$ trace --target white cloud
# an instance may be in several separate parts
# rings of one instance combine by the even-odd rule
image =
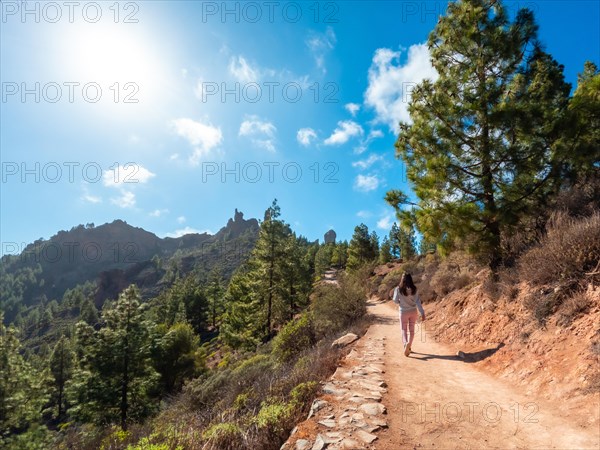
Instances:
[[[303,128],[297,131],[297,139],[300,144],[305,146],[309,146],[311,144],[311,140],[316,140],[317,136],[316,132],[311,128]]]
[[[184,216],[180,216],[177,218],[177,222],[181,224],[185,222],[186,221],[186,217]]]
[[[187,234],[200,234],[204,233],[213,234],[210,230],[198,230],[188,226],[186,226],[186,227],[182,229],[178,229],[171,233],[166,233],[165,237],[177,238],[183,236]]]
[[[100,203],[102,202],[102,198],[98,196],[92,195],[89,191],[89,187],[88,189],[87,183],[84,183],[82,187],[83,191],[81,198],[83,201],[94,204]]]
[[[125,163],[127,164],[117,166],[116,168],[108,170],[103,174],[103,182],[104,186],[113,187],[122,187],[125,185],[131,185],[141,183],[146,183],[156,175],[140,165],[135,163]]]
[[[131,134],[130,134],[128,138],[128,142],[132,144],[136,144],[140,142],[141,140],[141,138],[137,135],[133,133]]]
[[[368,168],[376,162],[382,160],[383,158],[382,156],[374,154],[371,154],[368,158],[364,160],[360,160],[352,163],[352,167],[357,167],[364,170]]]
[[[257,134],[264,134],[272,138],[277,128],[270,122],[265,121],[261,121],[257,116],[250,116],[245,120],[243,121],[240,127],[239,134],[242,136],[249,136]]]
[[[355,154],[359,155],[363,153],[367,150],[368,147],[366,146],[364,142],[361,142],[358,146],[353,149],[355,150],[353,150]]]
[[[232,76],[238,81],[242,83],[258,82],[260,69],[251,66],[246,59],[242,56],[237,56],[230,59],[229,67],[229,71]]]
[[[346,143],[350,138],[358,136],[363,135],[364,132],[361,126],[357,123],[351,120],[346,121],[339,121],[336,128],[330,137],[329,137],[323,142],[327,145],[340,145]]]
[[[390,214],[386,214],[386,215],[380,218],[377,223],[377,227],[380,229],[385,230],[390,230],[394,221],[393,215]]]
[[[252,142],[256,147],[264,149],[272,153],[276,153],[276,149],[274,144],[272,140],[268,139],[252,139]]]
[[[397,132],[399,121],[409,122],[408,105],[412,89],[426,77],[433,81],[437,80],[437,73],[430,63],[430,55],[426,44],[414,44],[408,50],[407,60],[404,65],[398,63],[402,52],[384,48],[377,49],[374,56],[368,74],[369,84],[364,96],[366,105],[374,109],[376,113],[376,122],[387,124],[392,132]]]
[[[308,37],[306,40],[306,44],[314,57],[317,67],[321,70],[324,75],[327,71],[326,69],[325,58],[326,56],[335,46],[337,39],[332,27],[328,26],[325,32],[321,33],[313,31],[310,32]]]
[[[362,140],[359,145],[354,148],[354,153],[359,155],[365,152],[368,148],[370,144],[374,139],[383,137],[383,132],[381,132],[381,130],[376,129],[370,131],[366,139]]]
[[[135,206],[136,200],[134,192],[122,190],[120,197],[111,198],[111,203],[116,205],[122,208],[131,208]]]
[[[82,197],[82,199],[90,203],[96,204],[101,202],[102,200],[100,197],[89,194],[84,194]]]
[[[382,131],[378,129],[376,129],[370,131],[368,137],[369,140],[372,140],[376,138],[380,138],[384,135]]]
[[[359,210],[356,215],[361,218],[367,218],[372,216],[372,213],[368,211],[364,210]]]
[[[244,121],[241,123],[239,131],[239,136],[249,137],[254,145],[260,148],[263,148],[271,152],[276,152],[275,145],[274,146],[276,128],[274,124],[270,122],[261,120],[256,115],[251,115],[246,117]]]
[[[375,175],[370,175],[366,176],[360,174],[356,177],[354,186],[358,191],[368,192],[377,189],[380,183],[379,178]]]
[[[176,134],[186,139],[194,148],[192,153],[189,158],[190,165],[198,165],[202,157],[209,155],[213,150],[223,142],[223,135],[220,127],[215,127],[208,123],[204,123],[187,118],[181,118],[170,121],[170,124]],[[174,159],[172,154],[171,159]]]
[[[160,217],[160,216],[168,213],[170,211],[167,209],[156,209],[148,214],[153,217]]]
[[[356,103],[348,103],[345,105],[345,109],[354,117],[355,117],[360,108],[360,105]]]

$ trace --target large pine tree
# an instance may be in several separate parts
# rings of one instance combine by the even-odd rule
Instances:
[[[313,246],[308,243],[305,238],[295,236],[288,225],[280,219],[280,209],[275,199],[267,210],[260,229],[258,241],[247,263],[234,274],[227,290],[226,299],[227,308],[221,329],[223,341],[234,347],[254,348],[259,342],[271,339],[276,328],[290,319],[297,312],[307,304],[313,273],[310,263]]]
[[[411,204],[406,195],[398,191],[388,193],[387,199],[406,223],[414,222],[425,238],[449,248],[459,240],[466,241],[472,249],[488,256],[493,270],[503,261],[500,249],[501,235],[556,188],[568,151],[562,143],[570,86],[564,80],[562,67],[543,51],[537,39],[537,28],[531,10],[519,9],[513,22],[499,0],[461,0],[449,4],[446,16],[441,18],[429,37],[428,44],[433,65],[439,75],[436,81],[424,80],[413,92],[409,107],[411,123],[401,123],[396,148],[407,167],[407,173],[418,200],[411,211],[402,210],[402,204]]]
[[[356,226],[348,248],[348,256],[347,267],[352,270],[359,268],[363,264],[376,260],[379,253],[379,247],[377,235],[374,232],[370,234],[367,226],[361,223],[360,225]]]
[[[102,424],[118,422],[125,431],[130,422],[141,419],[149,414],[156,405],[151,395],[155,390],[158,379],[158,375],[154,369],[150,357],[151,344],[150,337],[151,325],[145,318],[137,286],[131,285],[119,295],[118,300],[103,311],[102,316],[103,327],[96,331],[84,322],[78,324],[77,336],[79,344],[81,366],[76,376],[75,386],[77,403],[73,410],[76,417]]]
[[[284,246],[284,257],[282,261],[281,269],[282,293],[283,301],[281,306],[283,307],[279,316],[280,321],[292,320],[294,315],[306,306],[307,301],[311,286],[311,278],[310,269],[304,256],[307,250],[308,244],[305,239],[299,238],[293,233],[286,238]]]
[[[281,283],[281,266],[285,257],[285,251],[286,241],[291,233],[289,226],[279,218],[281,213],[276,198],[270,207],[266,210],[264,218],[260,228],[259,237],[252,255],[255,261],[259,276],[265,281],[262,291],[266,308],[265,329],[265,337],[271,337],[273,326],[273,312],[276,307],[275,302],[281,299],[282,288]]]
[[[261,286],[263,280],[258,279],[256,275],[257,271],[254,267],[254,262],[251,257],[246,265],[238,270],[233,276],[229,284],[225,297],[227,308],[220,331],[220,338],[227,344],[235,348],[241,348],[254,349],[261,341],[264,336],[265,311],[262,295],[263,290]]]

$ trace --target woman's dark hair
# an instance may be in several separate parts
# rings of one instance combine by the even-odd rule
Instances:
[[[400,292],[405,296],[409,295],[407,289],[410,289],[412,295],[416,294],[417,290],[417,288],[414,283],[411,274],[405,272],[402,276],[399,286]]]

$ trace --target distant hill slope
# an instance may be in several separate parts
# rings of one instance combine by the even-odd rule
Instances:
[[[119,220],[96,227],[92,224],[77,226],[68,231],[61,231],[47,240],[39,240],[27,246],[21,254],[5,256],[0,260],[0,307],[5,313],[5,321],[10,322],[20,309],[45,301],[61,299],[66,290],[91,281],[97,285],[95,303],[99,308],[107,298],[115,298],[122,289],[132,282],[138,284],[144,297],[152,297],[169,284],[178,275],[183,275],[193,270],[206,274],[215,266],[220,266],[224,277],[228,279],[236,268],[243,262],[253,248],[258,236],[259,225],[256,219],[245,220],[242,213],[236,210],[234,217],[213,236],[207,233],[186,235],[176,238],[160,238],[152,233]]]

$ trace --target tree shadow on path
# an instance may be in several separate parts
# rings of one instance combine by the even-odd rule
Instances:
[[[451,360],[460,361],[468,363],[473,363],[478,362],[490,357],[503,347],[505,343],[501,343],[495,347],[475,352],[468,353],[466,352],[459,352],[455,355],[442,355],[423,353],[413,351],[410,356],[412,358],[426,361],[430,359],[434,359]]]

